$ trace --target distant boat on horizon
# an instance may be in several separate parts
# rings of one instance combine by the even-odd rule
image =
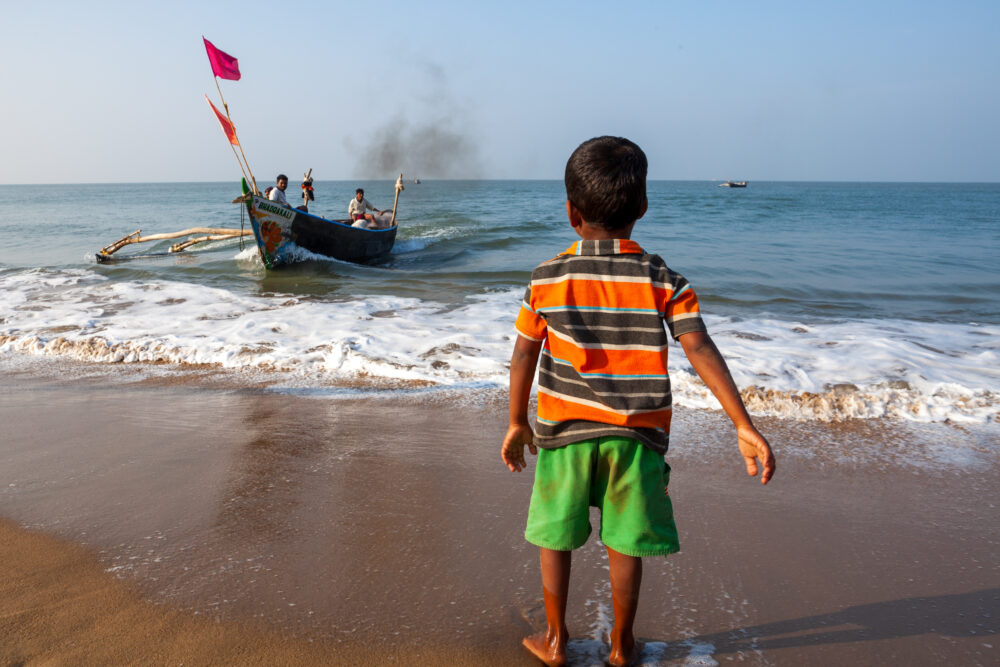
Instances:
[[[727,180],[727,181],[719,184],[718,187],[722,187],[743,188],[747,187],[749,181],[731,181]]]

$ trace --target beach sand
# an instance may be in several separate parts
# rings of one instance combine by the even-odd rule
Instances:
[[[502,396],[419,391],[367,395],[339,392],[283,393],[168,375],[158,380],[80,373],[74,376],[36,371],[6,373],[0,385],[0,548],[0,664],[169,663],[204,664],[536,664],[520,647],[520,637],[543,626],[537,551],[522,539],[532,473],[509,474],[498,458],[506,417]],[[862,421],[835,424],[759,419],[780,458],[777,476],[767,488],[745,476],[727,421],[720,413],[677,409],[669,459],[682,552],[667,559],[647,559],[636,632],[648,645],[645,664],[707,665],[736,661],[752,665],[996,664],[1000,605],[997,432],[995,425],[975,428]],[[605,555],[595,536],[574,557],[569,619],[574,665],[599,664],[611,617]]]

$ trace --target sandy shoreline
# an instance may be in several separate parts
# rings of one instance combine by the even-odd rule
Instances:
[[[402,664],[433,664],[441,660],[458,665],[505,664],[488,652],[469,650],[460,646],[419,646],[377,647],[363,642],[343,643],[294,636],[274,630],[259,622],[238,621],[222,623],[202,615],[183,612],[149,601],[135,584],[109,576],[93,554],[81,547],[37,533],[27,531],[8,521],[0,521],[0,561],[5,565],[0,575],[0,638],[0,663],[7,665],[34,664],[322,664],[375,665],[390,661]]]
[[[3,562],[10,567],[0,589],[0,662],[257,662],[262,663],[532,664],[517,642],[541,621],[536,553],[521,538],[531,476],[506,473],[496,454],[506,418],[501,404],[431,394],[333,398],[171,383],[115,383],[15,374],[0,380],[0,507]],[[647,664],[981,664],[995,663],[1000,600],[996,498],[1000,489],[995,426],[978,429],[869,422],[826,424],[760,420],[780,456],[779,475],[767,489],[743,477],[724,421],[718,414],[678,410],[670,459],[682,553],[647,563],[637,634],[652,642]],[[610,612],[602,551],[594,538],[575,556],[570,622],[577,664],[596,664]]]

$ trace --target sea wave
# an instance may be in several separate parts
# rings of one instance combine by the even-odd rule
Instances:
[[[277,384],[304,387],[380,381],[447,388],[507,384],[507,364],[515,335],[513,322],[523,291],[517,288],[473,294],[456,306],[397,296],[367,296],[337,302],[288,295],[239,294],[228,290],[164,280],[117,281],[90,270],[24,269],[0,273],[0,353],[38,355],[110,364],[159,364],[273,374]],[[726,357],[751,413],[829,421],[860,418],[892,418],[916,421],[1000,423],[1000,326],[923,323],[898,320],[864,320],[803,323],[773,319],[739,319],[705,316],[714,338]],[[676,405],[717,410],[719,404],[692,371],[679,347],[669,357]]]
[[[431,236],[423,236],[404,239],[399,239],[394,243],[393,254],[403,254],[421,251],[441,240],[437,237]],[[294,262],[313,261],[338,263],[342,261],[328,256],[318,254],[301,247],[291,242],[288,247],[288,258]],[[259,266],[264,266],[256,246],[257,245],[249,244],[234,257],[235,261],[243,262]]]
[[[404,239],[397,239],[394,245],[393,254],[401,254],[420,251],[425,249],[435,243],[441,240],[437,237],[423,236]]]

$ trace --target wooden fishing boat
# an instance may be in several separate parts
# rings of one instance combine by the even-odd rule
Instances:
[[[353,226],[349,219],[331,220],[309,213],[301,208],[292,208],[280,205],[252,192],[244,179],[242,183],[245,203],[261,259],[266,267],[270,269],[296,261],[295,250],[296,246],[317,254],[349,262],[366,263],[375,261],[388,255],[393,247],[398,227],[395,219],[399,193],[403,188],[401,173],[396,184],[396,194],[390,220],[384,221],[387,227],[372,229]]]
[[[265,266],[270,269],[293,262],[300,258],[294,249],[301,248],[316,254],[350,262],[369,263],[390,254],[397,233],[396,212],[400,193],[403,189],[401,172],[395,184],[395,196],[390,216],[380,211],[363,225],[355,227],[349,219],[330,220],[308,213],[308,203],[314,200],[312,169],[306,171],[302,184],[303,205],[297,208],[271,201],[258,188],[240,143],[219,83],[219,78],[238,81],[241,77],[237,59],[203,39],[225,112],[221,112],[206,95],[205,99],[218,121],[243,172],[242,195],[232,201],[246,207],[251,222],[252,232],[241,229],[196,227],[174,233],[161,233],[143,236],[140,229],[101,249],[96,255],[96,261],[103,263],[120,260],[162,256],[183,251],[200,243],[241,238],[251,234],[255,237],[260,256]],[[127,245],[184,237],[188,238],[171,246],[167,252],[115,256],[116,252]]]
[[[310,170],[303,181],[303,206],[296,208],[280,205],[259,194],[254,194],[244,179],[242,183],[243,195],[232,201],[245,206],[250,218],[252,230],[197,227],[177,232],[142,235],[141,228],[96,252],[96,262],[103,263],[163,257],[182,252],[197,244],[254,236],[262,262],[269,269],[300,260],[295,251],[297,246],[319,255],[356,263],[368,263],[383,258],[391,252],[397,232],[396,216],[399,194],[403,189],[401,173],[395,185],[396,193],[392,210],[376,216],[373,228],[354,227],[349,219],[330,220],[309,213],[306,209],[312,197]],[[141,254],[116,255],[117,251],[128,245],[186,237],[186,240],[174,244],[165,251]]]
[[[306,171],[302,185],[303,205],[297,208],[271,201],[258,188],[240,143],[219,83],[219,78],[239,81],[241,77],[237,59],[219,49],[204,38],[206,49],[225,113],[221,112],[206,95],[206,99],[227,138],[243,174],[242,195],[232,201],[245,206],[250,218],[252,230],[263,263],[269,269],[293,262],[300,258],[295,251],[297,247],[327,257],[358,263],[372,262],[390,253],[397,233],[396,216],[399,194],[403,189],[401,173],[395,183],[395,195],[391,216],[381,212],[363,225],[356,227],[348,219],[330,220],[308,213],[308,203],[314,199],[311,170]],[[142,236],[140,229],[107,246],[96,254],[97,262],[106,262],[180,252],[198,243],[249,236],[251,232],[244,230],[240,229],[193,228],[180,232]],[[114,253],[124,246],[149,241],[185,237],[194,237],[172,245],[167,253],[115,257]]]

